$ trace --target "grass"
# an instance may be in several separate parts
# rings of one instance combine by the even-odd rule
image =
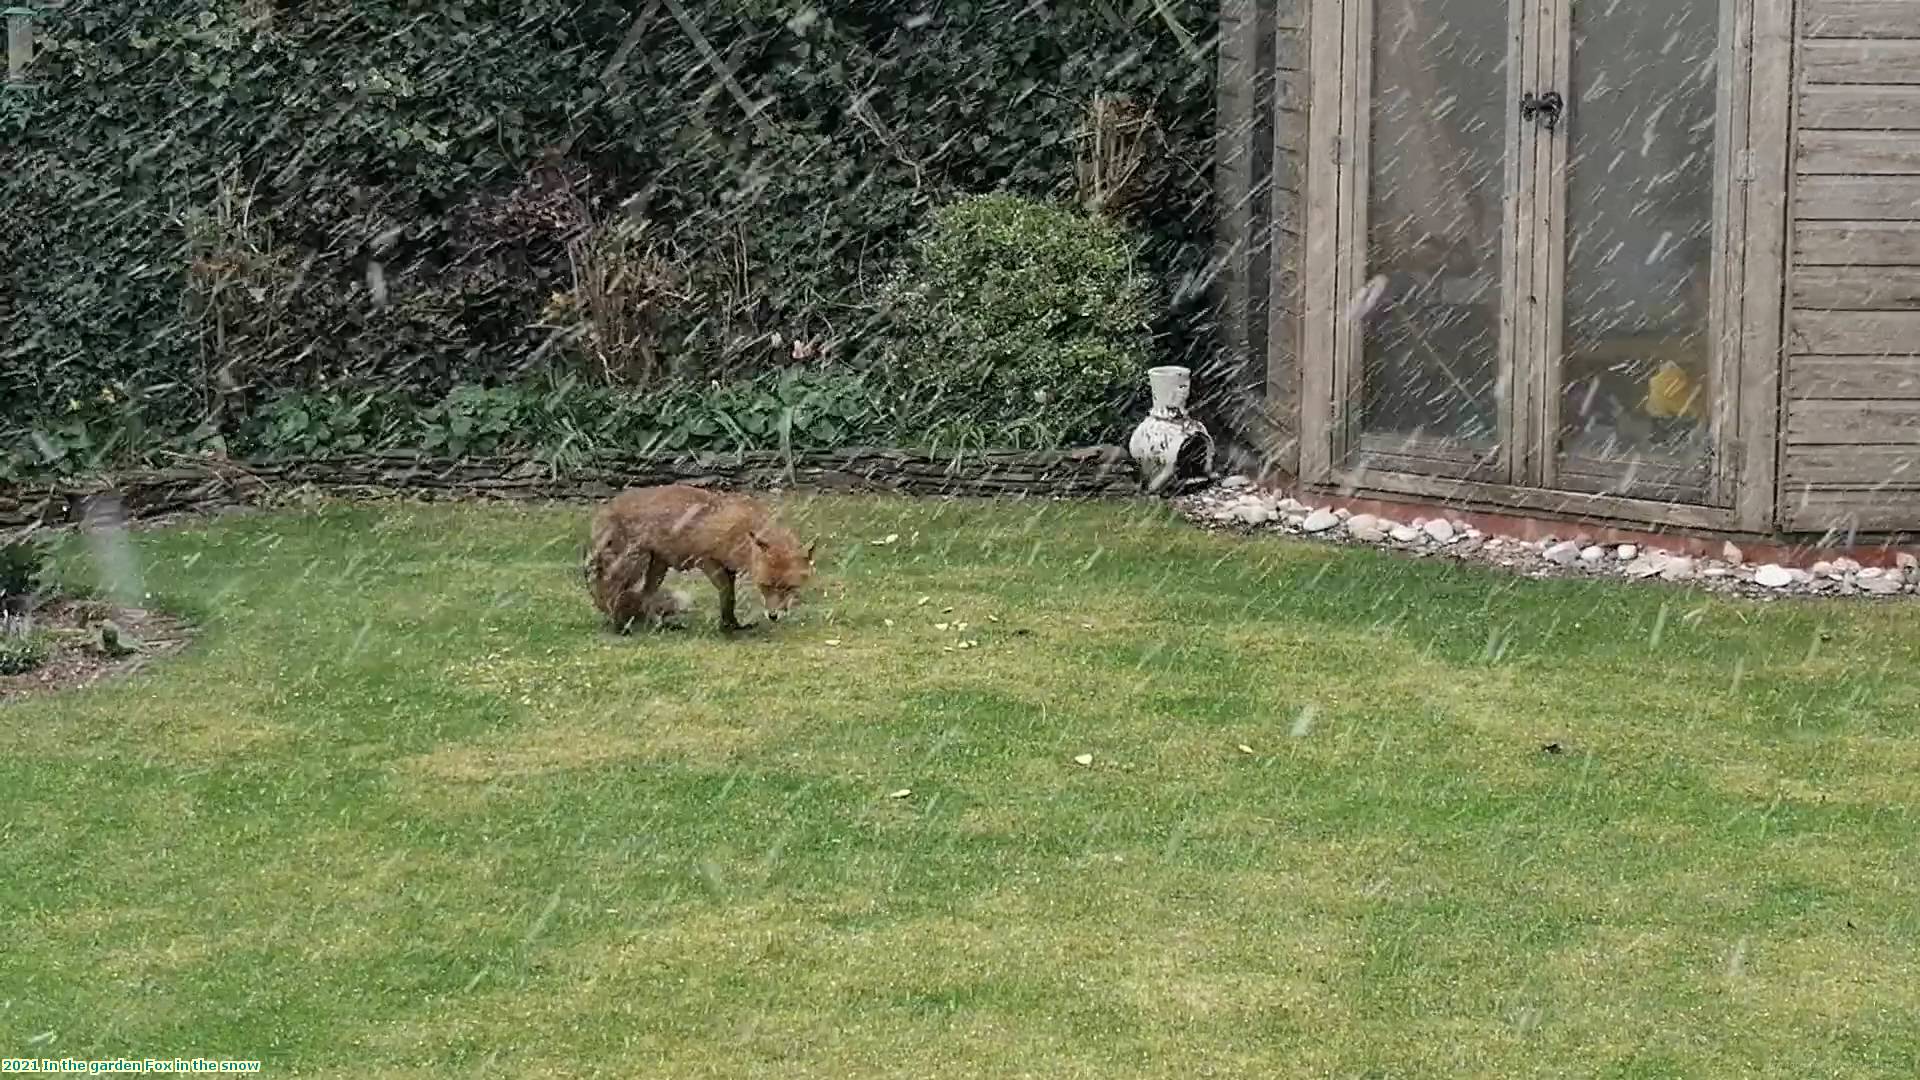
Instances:
[[[1142,506],[1024,506],[823,498],[789,503],[793,520],[824,540],[822,585],[798,621],[732,641],[714,632],[711,588],[689,581],[700,610],[690,630],[620,639],[598,632],[577,573],[583,511],[472,506],[344,508],[233,518],[138,536],[149,589],[206,627],[194,649],[129,682],[18,704],[0,714],[0,1054],[260,1058],[271,1076],[769,1076],[1911,1077],[1920,1073],[1919,623],[1910,604],[1766,606],[1609,582],[1527,582],[1488,571],[1280,541],[1207,536]]]

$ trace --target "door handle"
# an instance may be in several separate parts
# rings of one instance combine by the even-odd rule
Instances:
[[[1551,133],[1555,131],[1565,106],[1565,100],[1561,94],[1556,91],[1549,91],[1543,94],[1535,95],[1530,93],[1523,96],[1520,103],[1522,121],[1543,118],[1546,130]]]

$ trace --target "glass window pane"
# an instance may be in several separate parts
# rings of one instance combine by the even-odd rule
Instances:
[[[1363,318],[1361,431],[1366,434],[1428,435],[1490,445],[1497,439],[1503,205],[1508,108],[1507,53],[1509,6],[1504,0],[1378,0],[1375,6],[1367,270],[1380,293]]]
[[[1559,440],[1562,454],[1637,472],[1640,480],[1656,480],[1676,466],[1682,485],[1703,485],[1710,446],[1709,414],[1715,383],[1709,312],[1713,230],[1718,4],[1715,0],[1581,0],[1574,5],[1572,95],[1569,117],[1565,330]]]

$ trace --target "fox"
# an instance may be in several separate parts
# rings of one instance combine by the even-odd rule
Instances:
[[[724,633],[742,630],[736,611],[736,580],[744,574],[761,595],[769,623],[792,611],[800,593],[812,581],[817,540],[803,547],[795,534],[776,520],[771,508],[750,497],[718,493],[685,485],[674,484],[624,490],[593,512],[583,572],[595,606],[617,632],[627,633],[634,625],[661,621],[687,608],[685,595],[660,590],[667,570],[702,570],[719,592],[719,624]]]

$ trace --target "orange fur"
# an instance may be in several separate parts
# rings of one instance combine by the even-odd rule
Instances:
[[[660,592],[666,571],[701,569],[715,585],[721,600],[720,625],[729,630],[740,628],[735,611],[735,579],[744,574],[760,593],[771,621],[788,611],[813,574],[813,545],[802,548],[795,534],[775,521],[771,510],[754,499],[679,485],[628,490],[603,505],[593,514],[585,571],[589,589],[598,610],[623,632],[634,623],[661,618],[673,604]]]

